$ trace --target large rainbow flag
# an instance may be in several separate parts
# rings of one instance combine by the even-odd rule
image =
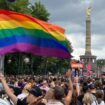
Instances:
[[[36,55],[45,56],[58,57],[65,58],[69,58],[71,57],[70,52],[68,45],[67,40],[64,34],[64,29],[55,25],[40,20],[23,14],[11,11],[4,10],[0,10],[0,55],[4,55],[8,53],[21,52],[31,53]]]

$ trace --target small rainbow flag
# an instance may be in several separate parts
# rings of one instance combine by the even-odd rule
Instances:
[[[36,55],[45,56],[56,57],[65,58],[69,58],[71,57],[70,52],[68,45],[67,40],[64,34],[64,29],[55,25],[40,20],[23,14],[11,11],[4,10],[0,10],[0,55],[4,55],[8,53],[21,52],[31,53]]]

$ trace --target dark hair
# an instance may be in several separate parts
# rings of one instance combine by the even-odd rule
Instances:
[[[9,84],[8,86],[13,89],[15,95],[18,96],[20,94],[21,94],[22,91],[21,90],[19,87],[15,87],[15,86]]]
[[[58,79],[54,78],[53,77],[53,81],[56,81]]]
[[[91,84],[87,86],[90,88],[88,89],[95,89],[95,84]]]
[[[0,90],[0,98],[2,98],[2,95],[6,93],[5,92],[4,90]]]
[[[57,85],[54,89],[54,96],[56,100],[60,100],[61,101],[64,96],[64,89],[62,87],[58,86]]]
[[[36,86],[33,87],[29,90],[27,91],[30,93],[37,97],[38,97],[42,95],[42,92],[40,88]]]
[[[97,90],[96,93],[96,98],[99,99],[103,99],[104,95],[104,94],[102,90]]]
[[[101,91],[103,90],[97,90],[96,93],[96,98],[99,105],[103,99],[104,95],[105,94]]]
[[[45,103],[39,103],[36,105],[45,105]]]

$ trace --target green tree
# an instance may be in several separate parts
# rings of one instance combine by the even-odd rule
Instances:
[[[105,59],[99,59],[95,62],[97,63],[97,67],[101,69],[104,65],[105,67]]]
[[[9,9],[13,11],[22,13],[31,15],[31,11],[32,12],[30,8],[29,9],[30,2],[29,4],[29,0],[16,0],[15,2],[11,3],[9,3]]]
[[[40,1],[38,1],[33,4],[35,5],[31,5],[32,15],[32,16],[42,20],[47,21],[49,20],[49,16],[50,14],[45,7]]]
[[[30,3],[29,4],[29,0],[15,0],[15,2],[9,2],[9,0],[0,0],[0,9],[10,10],[13,11],[22,13],[27,14],[31,14],[32,11],[31,10],[29,7]]]
[[[0,9],[4,9],[8,10],[9,8],[7,5],[7,4],[6,0],[0,0]]]

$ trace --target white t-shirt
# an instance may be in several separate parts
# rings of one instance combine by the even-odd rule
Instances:
[[[10,105],[10,103],[5,100],[1,99],[0,100],[0,105]]]
[[[92,105],[101,105],[105,105],[105,102],[103,101],[99,104],[98,103],[97,101],[93,101]]]
[[[21,100],[22,100],[28,96],[28,93],[22,93],[18,95],[17,98]]]
[[[49,101],[45,104],[48,105],[65,105],[61,102],[59,101],[53,102],[54,101]]]

